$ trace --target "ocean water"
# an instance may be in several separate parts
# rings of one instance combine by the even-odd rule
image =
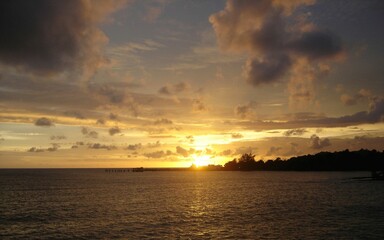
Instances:
[[[4,170],[0,171],[0,239],[384,239],[384,182],[359,180],[352,177],[370,176],[367,172],[181,172],[106,173],[103,169],[65,170]]]

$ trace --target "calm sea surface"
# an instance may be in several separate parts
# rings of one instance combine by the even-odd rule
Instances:
[[[352,179],[354,177],[369,176],[370,173],[362,172],[341,173],[337,172],[173,172],[107,173],[102,169],[90,170],[0,170],[0,239],[240,239],[384,239],[384,181],[367,181]]]

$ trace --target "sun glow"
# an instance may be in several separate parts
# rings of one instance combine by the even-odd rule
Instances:
[[[194,159],[194,163],[193,164],[197,167],[206,166],[210,164],[210,161],[209,161],[211,157],[208,155],[194,155],[196,154],[192,155],[193,159]]]

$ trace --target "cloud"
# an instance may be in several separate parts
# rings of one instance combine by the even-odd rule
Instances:
[[[67,139],[67,137],[63,135],[54,135],[49,138],[52,140],[63,140]]]
[[[53,121],[45,117],[43,117],[38,119],[37,119],[34,124],[37,126],[47,127],[54,126],[54,123],[52,122]]]
[[[117,120],[118,119],[118,115],[113,113],[110,113],[109,115],[109,119],[112,120]]]
[[[97,25],[104,20],[106,16],[122,6],[125,1],[114,0],[102,1],[71,0],[52,2],[48,0],[37,0],[32,2],[20,0],[12,1],[1,1],[0,6],[2,13],[0,17],[0,30],[3,36],[8,36],[5,38],[0,38],[0,62],[6,65],[18,68],[30,72],[43,75],[47,75],[61,73],[68,70],[93,71],[104,61],[101,50],[108,40],[106,36]]]
[[[192,102],[192,110],[195,112],[204,112],[208,110],[208,109],[204,102],[200,99],[193,99]]]
[[[97,119],[96,124],[104,125],[106,122],[106,120],[104,119]]]
[[[243,68],[243,75],[248,83],[256,87],[261,85],[272,84],[285,80],[291,79],[289,92],[291,96],[290,101],[300,100],[303,104],[309,99],[311,103],[314,98],[313,83],[314,79],[329,71],[329,66],[324,64],[324,60],[337,60],[344,53],[343,44],[339,37],[327,29],[319,28],[309,21],[305,15],[297,16],[295,11],[298,7],[312,5],[316,2],[312,0],[282,1],[278,0],[262,0],[258,1],[228,0],[225,9],[210,16],[209,20],[215,32],[219,47],[223,51],[238,53],[246,53],[248,57]]]
[[[149,158],[162,158],[173,155],[175,154],[171,151],[169,150],[165,151],[161,150],[160,151],[150,152],[151,153],[146,153],[143,155]]]
[[[232,153],[232,150],[228,149],[226,150],[225,150],[219,153],[220,156],[228,156],[232,155],[233,151]]]
[[[258,148],[246,147],[240,147],[238,148],[237,148],[234,154],[235,155],[240,155],[248,153],[254,153],[254,149],[255,150]]]
[[[155,123],[152,124],[157,125],[172,125],[173,123],[171,120],[164,118],[160,119],[159,119],[153,122]]]
[[[298,149],[299,145],[299,144],[292,142],[290,144],[290,148],[287,152],[282,155],[287,156],[297,156],[301,154],[302,152]]]
[[[93,149],[101,149],[112,150],[116,149],[116,146],[111,145],[107,145],[98,143],[93,143],[95,144],[88,144],[88,148]]]
[[[244,105],[239,105],[235,107],[234,111],[236,116],[240,117],[241,119],[245,119],[253,117],[254,114],[254,110],[257,105],[256,103],[251,101],[251,102],[248,103]]]
[[[129,145],[124,149],[132,151],[136,151],[142,148],[142,144],[140,143],[136,144],[131,144]]]
[[[81,130],[82,134],[87,137],[90,138],[98,138],[98,133],[96,131],[90,130],[90,129],[86,127],[82,127]]]
[[[263,59],[257,58],[248,58],[243,69],[243,75],[248,83],[252,85],[257,86],[263,84],[268,84],[280,80],[285,74],[291,65],[291,60],[285,55],[281,55],[279,56],[267,56]]]
[[[177,146],[176,149],[176,153],[183,156],[184,157],[188,157],[189,155],[188,150],[185,149],[179,146]]]
[[[284,136],[300,136],[307,132],[307,130],[302,128],[297,128],[299,129],[294,129],[288,130],[284,132]]]
[[[372,97],[372,95],[370,91],[365,89],[361,89],[360,91],[353,96],[352,96],[348,94],[342,94],[340,97],[341,102],[345,105],[348,106],[356,105],[359,101],[363,100],[363,99]]]
[[[315,134],[310,137],[310,147],[314,149],[320,149],[331,145],[330,140],[327,138],[321,139]]]
[[[272,146],[271,148],[270,146],[270,148],[266,154],[266,156],[274,156],[279,153],[279,151],[283,148],[279,147]]]
[[[190,135],[188,136],[186,136],[187,141],[192,144],[195,142],[194,136]]]
[[[243,135],[239,133],[232,133],[231,136],[233,139],[238,139],[243,138]]]
[[[161,87],[158,91],[159,94],[166,95],[176,95],[187,91],[190,90],[191,87],[189,83],[183,81],[181,82],[180,82],[172,84],[168,84],[165,86]]]
[[[150,148],[156,148],[161,146],[161,145],[160,141],[157,141],[153,143],[147,143],[147,146]]]
[[[145,21],[153,23],[156,19],[160,18],[159,17],[162,13],[166,4],[167,4],[172,0],[151,0],[145,7],[146,10],[144,15],[143,18]]]
[[[109,133],[112,137],[113,136],[116,134],[120,133],[121,131],[119,127],[117,126],[113,127],[109,129]]]
[[[78,119],[86,119],[83,114],[77,111],[66,111],[65,110],[64,115],[74,117]]]
[[[31,147],[28,151],[29,152],[44,152],[44,149],[39,149],[35,147]]]

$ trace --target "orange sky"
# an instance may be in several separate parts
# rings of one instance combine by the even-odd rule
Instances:
[[[252,1],[215,1],[160,0],[130,1],[69,0],[47,5],[45,1],[9,1],[0,3],[0,7],[4,12],[0,18],[0,29],[5,37],[0,39],[0,168],[101,167],[186,167],[192,164],[222,164],[250,151],[259,159],[285,158],[322,151],[357,150],[362,148],[384,150],[384,100],[383,95],[384,35],[379,23],[384,21],[382,1],[321,1],[309,0],[287,1],[270,0]]]

